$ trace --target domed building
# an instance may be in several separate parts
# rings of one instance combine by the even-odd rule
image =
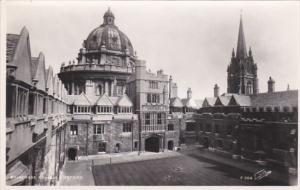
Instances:
[[[62,64],[59,75],[68,92],[68,110],[71,118],[67,126],[68,142],[67,155],[69,159],[76,159],[77,156],[84,155],[103,153],[121,152],[138,150],[138,124],[137,115],[133,113],[133,104],[129,97],[125,94],[127,80],[135,70],[135,64],[136,60],[133,47],[129,39],[115,24],[115,17],[109,8],[104,15],[102,24],[90,32],[78,54],[77,61],[70,61],[69,64]]]
[[[83,47],[81,48],[77,58],[77,63],[71,61],[66,65],[64,62],[61,66],[61,71],[59,75],[66,87],[69,95],[78,95],[83,92],[87,94],[94,94],[99,96],[105,93],[109,96],[119,96],[124,94],[126,80],[130,74],[134,72],[135,61],[136,59],[133,47],[129,39],[115,24],[115,17],[109,8],[103,17],[103,24],[91,31],[87,38],[83,43]],[[91,87],[88,90],[87,86]]]

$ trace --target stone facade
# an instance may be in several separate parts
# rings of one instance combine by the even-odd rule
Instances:
[[[61,81],[54,75],[51,67],[45,70],[45,58],[42,52],[38,57],[31,57],[30,51],[29,31],[24,27],[20,34],[7,34],[7,49],[6,100],[6,185],[46,185],[55,184],[59,176],[59,171],[64,162],[65,154],[65,129],[67,121],[67,105],[65,101],[66,90],[61,87]]]

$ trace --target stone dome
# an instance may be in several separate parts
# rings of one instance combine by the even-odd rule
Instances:
[[[84,46],[88,51],[93,50],[100,50],[104,45],[106,49],[109,50],[117,51],[125,53],[127,51],[132,56],[134,56],[134,52],[133,47],[128,37],[121,31],[118,28],[114,23],[114,16],[110,9],[108,9],[104,15],[103,17],[104,21],[103,24],[96,28],[89,34],[87,38],[84,42]]]

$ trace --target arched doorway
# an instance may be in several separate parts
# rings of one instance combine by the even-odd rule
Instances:
[[[173,150],[174,146],[174,142],[171,140],[169,141],[168,142],[168,150]]]
[[[102,142],[98,143],[98,152],[106,152],[106,143],[105,142]]]
[[[120,152],[120,144],[118,142],[115,147],[115,152],[118,153]]]
[[[145,151],[155,152],[159,152],[159,137],[155,136],[154,136],[147,138],[145,141]]]
[[[77,155],[77,149],[75,148],[69,148],[68,151],[68,159],[71,160],[75,160],[75,159]]]

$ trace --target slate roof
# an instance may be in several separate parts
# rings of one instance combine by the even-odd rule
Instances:
[[[235,94],[233,94],[232,97],[237,105],[240,106],[244,107],[249,106],[251,106],[251,100],[250,96],[241,95]]]
[[[286,107],[284,106],[293,107],[298,107],[298,90],[288,90],[290,91],[285,91],[269,93],[262,93],[255,95],[250,96],[251,100],[251,106],[256,107]]]
[[[232,97],[233,96],[220,96],[218,97],[220,101],[223,106],[227,106],[228,105],[230,100]]]
[[[215,97],[206,97],[204,101],[206,100],[206,102],[207,102],[209,106],[214,106],[217,98]]]
[[[201,108],[203,104],[204,100],[197,99],[196,101],[195,99],[195,102],[197,106],[197,108]]]
[[[81,93],[79,96],[78,94],[76,98],[74,98],[74,102],[72,102],[76,105],[84,105],[88,106],[92,104],[91,103],[87,98],[84,93]]]
[[[196,108],[197,110],[197,105],[194,99],[192,98],[184,98],[186,99],[182,99],[182,102],[184,106],[192,108]]]
[[[99,97],[100,96],[91,95],[87,95],[83,93],[79,95],[67,95],[66,100],[67,104],[82,105],[98,105],[117,106],[126,106],[130,107],[133,106],[133,105],[129,97],[125,94],[122,96],[109,97],[108,95],[104,94]]]
[[[183,104],[180,98],[178,97],[173,97],[175,98],[170,98],[170,106],[175,107],[179,107],[179,108],[183,107]]]
[[[20,35],[14,34],[7,34],[6,45],[6,62],[8,63],[12,61],[15,54],[15,51],[19,41],[20,37]]]
[[[133,105],[131,101],[127,95],[125,93],[123,96],[119,97],[119,98],[115,105],[120,106],[128,107],[132,107]]]

